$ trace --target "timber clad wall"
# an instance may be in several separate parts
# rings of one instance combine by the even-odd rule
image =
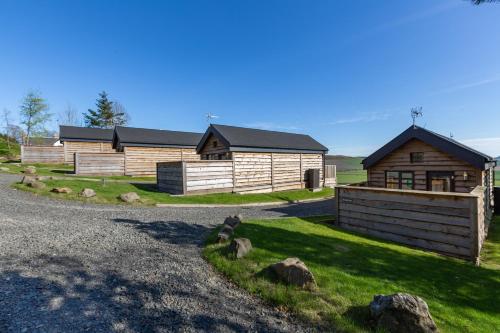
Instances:
[[[80,175],[92,175],[113,176],[124,175],[125,169],[125,161],[124,154],[120,153],[75,153],[75,174]]]
[[[63,147],[59,146],[54,147],[54,146],[47,147],[41,146],[26,146],[22,145],[21,148],[21,163],[50,163],[55,164],[64,163],[64,152]]]
[[[183,148],[170,148],[138,147],[133,147],[127,146],[123,148],[125,156],[125,174],[131,176],[155,176],[157,172],[157,163],[161,162],[178,161],[186,160],[191,161],[200,159],[199,155],[197,155],[195,149]]]
[[[294,154],[272,153],[233,153],[234,160],[216,160],[186,161],[182,164],[176,163],[158,163],[158,186],[160,190],[174,194],[186,194],[226,192],[251,193],[258,193],[305,188],[304,175],[308,167],[322,169],[322,154],[301,154]]]
[[[419,140],[413,139],[390,154],[368,170],[368,182],[369,186],[385,188],[385,171],[414,171],[415,175],[415,190],[427,190],[427,171],[453,171],[455,175],[455,192],[469,193],[475,186],[482,185],[482,171],[469,164],[439,150]],[[415,163],[411,163],[409,155],[413,152],[424,152],[424,158],[423,162]],[[464,179],[464,172],[467,172],[467,179]]]
[[[487,215],[485,211],[484,196],[485,188],[478,186],[472,193],[453,193],[401,190],[347,186],[336,187],[337,213],[337,224],[342,228],[417,247],[445,254],[469,259],[475,262],[478,260],[481,247],[487,232]]]
[[[63,143],[64,147],[64,155],[65,163],[71,164],[74,163],[74,153],[110,153],[116,151],[112,147],[112,143],[106,142],[93,142],[71,141],[66,141]]]

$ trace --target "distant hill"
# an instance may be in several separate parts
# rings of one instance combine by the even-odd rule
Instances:
[[[337,171],[363,170],[362,169],[362,165],[361,163],[364,157],[354,157],[339,155],[326,155],[326,156],[325,160],[326,164],[332,164],[337,166]]]

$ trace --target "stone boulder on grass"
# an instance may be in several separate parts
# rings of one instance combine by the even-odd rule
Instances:
[[[72,190],[70,188],[64,187],[60,187],[58,188],[54,188],[50,191],[54,193],[64,194],[68,194],[72,193]]]
[[[278,279],[286,283],[291,285],[295,285],[305,289],[312,290],[316,288],[316,282],[314,277],[307,267],[300,259],[296,258],[288,258],[284,260],[274,264],[269,267],[270,270],[275,273]]]
[[[225,223],[220,231],[219,231],[216,243],[223,243],[228,241],[232,235],[234,231],[233,228],[228,225],[225,225]]]
[[[90,198],[96,196],[96,192],[92,189],[88,188],[84,188],[79,194],[80,196],[86,198]]]
[[[32,176],[24,176],[22,179],[21,183],[26,185],[32,182],[36,181],[36,178]]]
[[[46,185],[44,183],[34,180],[34,181],[27,183],[27,187],[28,186],[35,189],[42,189],[46,188]]]
[[[252,245],[250,240],[246,238],[237,238],[232,240],[228,248],[229,253],[233,256],[238,259],[242,258],[248,254],[252,249]]]
[[[234,229],[241,224],[242,220],[242,216],[240,215],[234,215],[236,216],[231,216],[227,217],[224,221],[224,225],[230,226],[233,230]]]
[[[395,332],[433,333],[439,331],[430,314],[429,309],[425,301],[419,297],[403,293],[399,293],[391,295],[376,295],[369,306],[371,317],[375,324],[377,330],[382,330],[390,333]]]
[[[29,166],[25,168],[24,173],[27,174],[32,174],[30,175],[36,174],[36,167],[32,166]]]
[[[136,201],[140,200],[140,196],[137,193],[133,192],[130,192],[122,194],[119,197],[123,202],[132,203]]]
[[[6,172],[10,171],[10,168],[6,167],[0,167],[0,171]]]

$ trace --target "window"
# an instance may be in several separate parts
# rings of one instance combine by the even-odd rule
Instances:
[[[440,171],[428,171],[427,174],[427,187],[428,191],[441,192],[455,192],[455,179],[454,172]]]
[[[215,148],[218,146],[218,142],[217,141],[213,141],[212,145],[214,149]]]
[[[411,163],[420,163],[424,161],[424,153],[422,152],[414,152],[410,153],[410,159]]]
[[[414,172],[398,171],[386,171],[386,188],[395,189],[401,189],[410,190],[414,189]]]

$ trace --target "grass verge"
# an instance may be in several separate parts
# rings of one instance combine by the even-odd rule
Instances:
[[[244,194],[224,193],[190,196],[172,196],[166,193],[157,191],[156,184],[140,183],[121,183],[116,182],[106,183],[84,180],[71,180],[48,180],[43,182],[48,186],[44,189],[34,189],[23,184],[13,184],[15,188],[32,192],[38,194],[65,199],[86,201],[96,203],[115,204],[123,203],[118,198],[119,194],[130,192],[136,192],[141,198],[141,204],[146,205],[153,205],[157,203],[174,204],[237,204],[271,202],[292,202],[296,200],[314,199],[321,198],[333,195],[333,190],[328,187],[318,192],[312,192],[308,190],[299,190],[257,194]],[[91,188],[97,193],[96,197],[87,199],[79,197],[78,194],[84,188]],[[74,193],[68,194],[58,194],[50,192],[54,187],[67,187],[72,189]]]
[[[331,217],[313,217],[309,218],[290,218],[267,220],[248,220],[237,228],[234,237],[246,237],[252,241],[253,251],[246,257],[236,261],[225,257],[225,246],[212,244],[216,236],[216,230],[208,239],[203,254],[217,269],[240,286],[257,295],[272,304],[289,310],[322,330],[356,332],[370,331],[367,306],[375,294],[388,294],[403,292],[419,295],[427,302],[434,319],[442,332],[494,332],[500,327],[500,250],[499,242],[500,234],[500,218],[497,217],[485,246],[483,266],[477,267],[464,261],[410,248],[341,230],[330,225]],[[313,293],[293,287],[273,282],[260,272],[269,265],[288,257],[300,257],[315,275],[319,289]]]

